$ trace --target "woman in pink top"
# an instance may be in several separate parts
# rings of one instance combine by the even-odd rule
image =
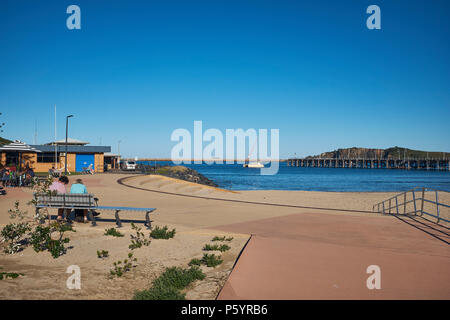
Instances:
[[[57,194],[63,194],[67,193],[66,189],[66,185],[69,183],[69,179],[65,176],[61,176],[57,181],[55,181],[50,185],[49,190],[52,191],[56,191]],[[63,216],[64,209],[63,208],[59,208],[58,211],[58,215],[57,219],[58,221],[62,220]]]

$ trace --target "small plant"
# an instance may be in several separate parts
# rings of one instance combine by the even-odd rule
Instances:
[[[201,263],[204,264],[209,267],[216,267],[216,266],[221,264],[223,261],[220,256],[216,256],[215,254],[204,254],[201,260]]]
[[[221,237],[216,236],[211,240],[214,241],[229,241],[233,240],[233,237],[230,237],[226,238],[225,236]]]
[[[131,244],[129,245],[129,249],[133,250],[139,248],[140,248],[144,245],[145,246],[149,246],[151,242],[151,240],[146,238],[145,237],[144,233],[142,232],[141,231],[142,228],[135,226],[134,223],[131,223],[132,229],[136,231],[136,235],[130,235],[131,237]]]
[[[113,267],[110,271],[110,276],[114,277],[112,276],[122,277],[124,273],[131,271],[132,268],[136,267],[135,262],[137,262],[137,258],[133,258],[133,253],[129,252],[131,253],[128,253],[128,259],[123,260],[123,261],[119,260],[119,261],[113,263]]]
[[[190,266],[200,266],[202,262],[200,259],[195,258],[191,260],[188,264]]]
[[[150,236],[151,237],[155,239],[168,239],[173,238],[176,232],[176,229],[169,231],[167,225],[161,228],[158,226],[157,226],[151,231]]]
[[[6,272],[0,272],[0,280],[11,278],[12,279],[18,278],[20,276],[24,276],[24,274],[22,273]]]
[[[105,229],[105,231],[104,235],[108,235],[116,237],[121,237],[125,236],[114,228],[108,228],[110,229]]]
[[[51,254],[53,258],[57,258],[62,255],[66,252],[65,244],[70,242],[70,238],[64,238],[64,234],[68,231],[75,232],[71,225],[67,225],[59,222],[54,222],[49,226],[45,227],[38,225],[35,229],[30,236],[30,242],[36,252],[44,251],[48,250]],[[58,233],[57,239],[52,239],[51,235],[55,232]]]
[[[109,257],[109,252],[105,250],[100,250],[102,251],[97,250],[97,254],[98,258],[102,258],[101,259]]]
[[[17,222],[8,224],[3,228],[0,234],[1,236],[1,241],[6,243],[6,247],[3,251],[8,254],[13,254],[18,252],[22,250],[27,244],[27,232],[31,231],[31,227],[29,222]],[[10,215],[10,219],[16,219],[20,221],[24,220],[27,216],[27,212],[20,210],[20,206],[19,201],[15,201],[14,208],[7,211]]]
[[[1,234],[2,242],[6,242],[6,246],[4,252],[8,254],[13,254],[18,252],[22,250],[27,243],[27,239],[26,238],[27,232],[31,231],[31,228],[28,222],[21,222],[19,223],[12,223],[8,224],[2,229]]]
[[[219,251],[223,252],[229,250],[229,249],[232,248],[225,244],[221,245],[220,246],[216,244],[214,245],[206,244],[203,249],[205,251]]]
[[[20,205],[19,201],[16,200],[14,204],[14,208],[13,209],[9,209],[8,212],[10,214],[10,218],[12,219],[16,219],[17,218],[20,220],[22,220],[26,218],[27,216],[27,211],[24,211],[20,210]]]
[[[186,295],[180,292],[180,291],[196,280],[202,280],[206,277],[201,270],[196,266],[195,266],[188,269],[176,267],[167,268],[161,275],[152,282],[152,287],[147,290],[137,291],[134,296],[134,300],[184,300]]]

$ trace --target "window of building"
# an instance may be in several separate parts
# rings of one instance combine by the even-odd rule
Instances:
[[[59,162],[59,153],[57,156],[55,162],[55,153],[49,153],[43,152],[41,153],[37,153],[37,162],[40,163],[52,163]]]

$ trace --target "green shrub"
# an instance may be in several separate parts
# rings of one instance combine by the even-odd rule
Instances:
[[[22,273],[6,272],[0,272],[0,280],[7,279],[9,278],[14,279],[20,276],[24,276],[24,274]]]
[[[119,261],[113,263],[113,267],[110,271],[110,276],[113,276],[122,277],[124,273],[131,271],[132,268],[136,267],[135,262],[137,262],[137,258],[133,258],[133,253],[129,252],[131,253],[128,253],[128,259],[123,260],[123,261],[119,260]]]
[[[45,227],[37,225],[34,231],[30,235],[30,242],[36,252],[44,251],[48,250],[51,254],[53,258],[57,258],[62,255],[66,252],[65,244],[70,242],[70,238],[63,238],[66,231],[76,232],[74,231],[71,225],[67,225],[59,222],[54,222],[49,226]],[[58,239],[52,239],[51,234],[55,232],[59,233]]]
[[[97,254],[98,258],[105,258],[109,256],[109,252],[105,250],[100,250],[102,251],[97,250]]]
[[[105,231],[104,235],[110,235],[116,237],[121,237],[125,236],[114,228],[108,228],[110,229],[105,229]]]
[[[30,225],[27,223],[22,222],[18,223],[12,223],[8,224],[2,229],[1,234],[2,241],[7,244],[4,250],[5,253],[12,254],[21,251],[27,242],[26,235],[31,229]]]
[[[209,267],[216,267],[216,266],[221,264],[223,261],[220,256],[216,256],[215,254],[207,254],[205,253],[202,258],[201,261],[202,264],[204,264]]]
[[[219,251],[223,252],[229,250],[229,249],[232,248],[225,244],[218,246],[220,245],[214,244],[215,245],[206,244],[203,249],[205,251]]]
[[[163,287],[153,287],[148,290],[136,291],[133,299],[136,300],[185,300],[185,295],[178,290],[172,287],[165,288]]]
[[[151,231],[150,236],[155,239],[168,239],[173,238],[176,232],[176,229],[169,231],[167,225],[162,228],[161,228],[158,226],[157,226]]]
[[[195,259],[193,259],[187,264],[190,266],[195,266],[193,265],[200,266],[202,261],[199,259],[193,258]]]
[[[195,266],[188,269],[176,267],[167,268],[161,275],[152,282],[152,287],[147,290],[137,291],[134,296],[135,300],[185,300],[185,294],[182,294],[180,291],[196,280],[202,280],[206,277],[201,270]]]
[[[229,241],[233,240],[233,237],[230,237],[226,238],[225,236],[221,237],[216,236],[210,241]]]
[[[131,237],[131,244],[129,245],[129,249],[133,250],[139,248],[143,246],[143,245],[148,246],[150,245],[151,241],[150,239],[145,238],[145,236],[143,232],[141,232],[141,228],[138,227],[133,224],[135,223],[131,223],[132,229],[136,231],[136,235],[130,235]]]

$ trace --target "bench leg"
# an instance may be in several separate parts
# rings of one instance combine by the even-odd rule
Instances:
[[[146,213],[146,221],[145,226],[148,228],[146,229],[151,229],[151,221],[149,216],[150,212],[148,210]]]
[[[72,220],[70,218],[70,214],[72,210],[70,208],[69,212],[66,208],[64,208],[63,213],[63,220],[66,220],[67,225],[68,224],[72,224]]]
[[[122,227],[122,225],[119,215],[120,210],[116,210],[115,215],[116,220],[116,224],[118,228]]]
[[[96,226],[96,222],[95,217],[92,212],[92,210],[88,210],[88,217],[91,221],[91,225],[94,226]]]

